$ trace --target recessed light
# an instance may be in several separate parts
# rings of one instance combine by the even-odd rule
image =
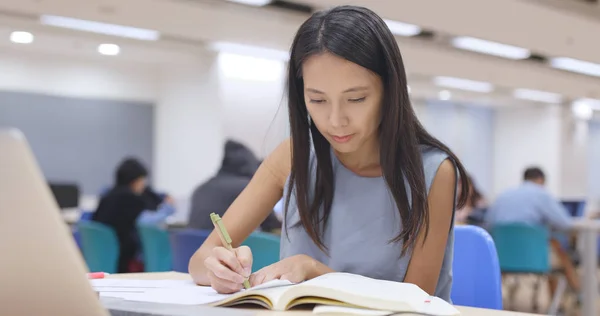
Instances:
[[[580,60],[571,58],[563,57],[559,57],[550,59],[550,63],[553,68],[574,72],[587,75],[600,77],[600,64]]]
[[[258,58],[270,59],[284,61],[288,61],[290,56],[289,52],[280,50],[262,47],[229,42],[215,42],[210,44],[210,48],[219,52],[224,53],[228,53],[246,56],[250,56]]]
[[[451,92],[447,90],[443,90],[438,93],[438,98],[441,100],[446,101],[451,99]]]
[[[254,6],[263,6],[268,4],[272,2],[272,0],[228,0],[228,1],[242,4]]]
[[[136,39],[140,40],[155,41],[160,38],[160,33],[154,30],[138,28],[128,26],[105,23],[93,21],[77,19],[68,17],[49,15],[42,15],[40,18],[40,22],[45,25],[83,31],[109,35]]]
[[[422,30],[419,26],[402,22],[390,20],[384,20],[384,21],[392,33],[392,34],[402,36],[409,36],[407,37],[414,36],[420,34]]]
[[[463,37],[457,37],[452,40],[452,45],[457,48],[490,55],[517,60],[529,58],[531,55],[531,51],[525,48],[504,44],[471,37],[461,36]]]
[[[98,52],[103,55],[114,56],[119,54],[120,52],[120,48],[118,45],[114,44],[102,44],[98,46]]]
[[[10,36],[10,40],[15,43],[24,44],[29,44],[33,42],[34,38],[33,34],[29,32],[21,31],[13,31]]]
[[[571,106],[572,111],[574,116],[579,119],[586,120],[590,120],[593,116],[593,110],[600,110],[600,100],[591,99],[587,99],[578,99],[574,101]]]
[[[448,88],[459,89],[464,90],[484,93],[488,93],[494,90],[493,84],[487,82],[477,81],[459,78],[440,76],[434,78],[434,83],[438,86]]]
[[[549,103],[561,103],[563,98],[560,94],[543,91],[528,89],[516,89],[512,92],[514,97],[520,99],[540,102]]]

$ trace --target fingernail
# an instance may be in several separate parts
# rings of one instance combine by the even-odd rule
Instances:
[[[245,277],[249,277],[251,274],[251,267],[247,267],[244,269],[245,275]]]

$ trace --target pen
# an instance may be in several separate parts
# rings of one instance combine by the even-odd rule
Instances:
[[[226,229],[225,228],[219,215],[211,212],[210,216],[211,220],[213,223],[216,229],[224,247],[229,250],[233,250],[231,243],[232,241]],[[244,288],[246,289],[250,288],[250,284],[246,278],[243,283]]]
[[[90,279],[102,279],[109,275],[109,273],[101,272],[94,272],[90,273],[87,273],[87,278]]]

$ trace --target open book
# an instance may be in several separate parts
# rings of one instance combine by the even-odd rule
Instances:
[[[369,315],[368,310],[377,310],[379,315],[386,315],[395,312],[413,312],[431,315],[448,316],[460,315],[459,311],[450,304],[439,298],[430,296],[416,285],[412,284],[373,279],[354,274],[342,273],[329,273],[298,284],[293,284],[289,281],[275,280],[237,293],[226,295],[216,293],[212,288],[192,285],[159,289],[154,289],[141,293],[119,294],[123,299],[160,303],[193,305],[232,306],[243,304],[249,304],[258,305],[271,310],[285,311],[297,306],[308,305],[328,306],[329,308],[315,309],[315,313],[324,314],[335,314],[339,313],[363,315]]]

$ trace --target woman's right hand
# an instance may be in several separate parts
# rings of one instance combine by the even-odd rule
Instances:
[[[219,293],[226,294],[234,293],[242,289],[244,280],[248,279],[251,273],[252,265],[252,254],[250,248],[246,246],[243,246],[230,250],[223,247],[217,247],[213,248],[210,256],[205,259],[204,264],[207,270],[207,274],[211,287]]]

